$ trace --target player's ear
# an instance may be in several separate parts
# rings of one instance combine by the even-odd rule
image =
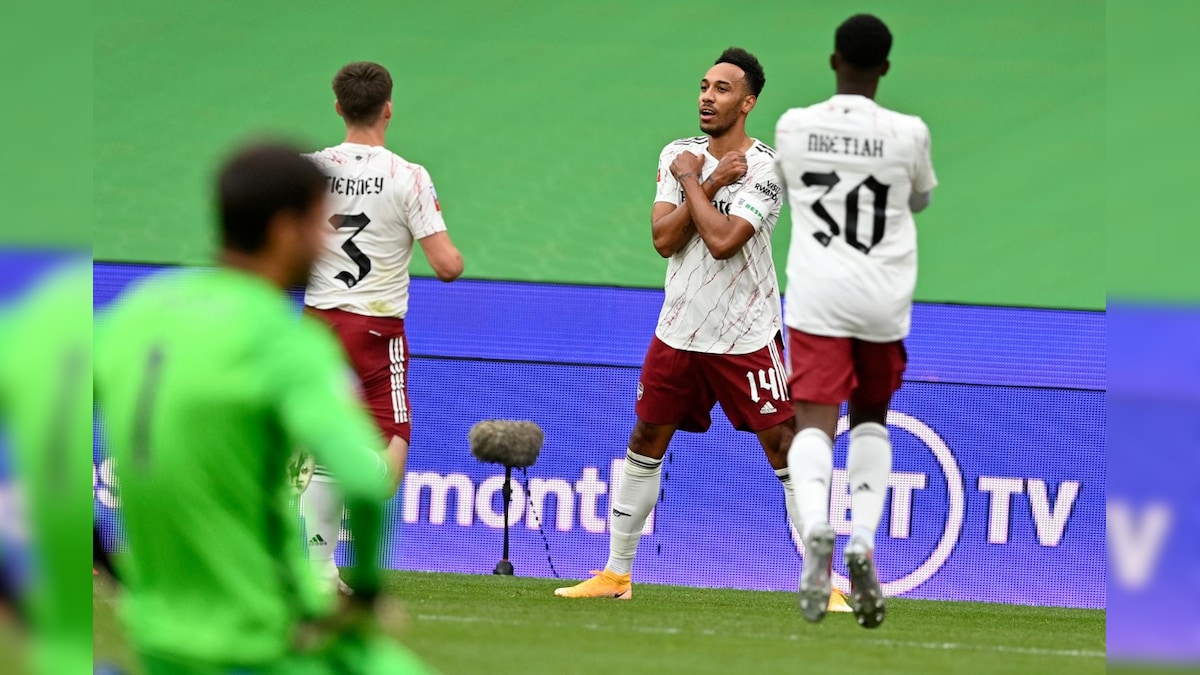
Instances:
[[[879,76],[881,77],[887,74],[890,68],[890,61],[886,60],[881,64],[880,69]]]
[[[757,98],[755,95],[749,95],[743,99],[742,106],[742,114],[748,114],[752,111],[756,104]]]
[[[271,235],[285,241],[292,241],[300,231],[303,223],[302,212],[289,208],[281,210],[274,215],[270,224],[271,231]]]
[[[269,241],[272,237],[275,245],[280,249],[305,253],[318,238],[314,236],[320,229],[319,225],[313,215],[315,209],[322,208],[319,202],[304,209],[286,209],[277,213],[271,224],[272,229],[269,234]]]
[[[339,102],[335,99],[335,111],[339,117],[344,117],[342,109]]]
[[[278,211],[268,220],[262,246],[259,252],[266,256],[278,255],[282,251],[288,251],[294,238],[290,222],[285,211]]]
[[[839,71],[840,59],[839,53],[835,52],[830,55],[830,64],[831,70],[835,71]]]
[[[383,118],[386,120],[391,120],[393,113],[393,105],[390,100],[385,103],[383,111]]]

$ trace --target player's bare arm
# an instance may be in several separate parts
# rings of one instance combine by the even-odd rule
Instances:
[[[703,166],[703,157],[689,152],[682,152],[672,162],[670,170],[683,189],[686,197],[685,204],[691,216],[692,223],[713,257],[719,260],[728,259],[737,253],[754,234],[754,228],[748,221],[736,216],[728,216],[720,212],[706,195],[699,179]]]
[[[444,282],[451,282],[458,278],[464,272],[464,261],[461,254],[452,241],[448,233],[443,231],[422,238],[418,241],[427,260],[438,279]]]
[[[909,199],[909,206],[912,213],[918,213],[922,211],[930,205],[932,197],[932,190],[925,192],[912,192]]]
[[[696,232],[691,220],[691,215],[684,204],[676,205],[669,202],[655,202],[652,212],[652,232],[655,249],[664,258],[669,257],[686,244]],[[721,158],[717,168],[702,184],[706,199],[711,201],[720,189],[736,182],[745,174],[747,166],[744,153],[737,151],[731,151]]]

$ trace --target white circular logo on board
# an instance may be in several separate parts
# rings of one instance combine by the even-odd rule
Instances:
[[[926,560],[914,570],[897,579],[880,582],[885,596],[900,595],[916,588],[936,574],[952,554],[964,524],[965,512],[965,490],[960,468],[950,449],[943,439],[930,427],[920,420],[902,412],[888,411],[887,424],[906,431],[921,441],[930,451],[939,463],[945,478],[948,498],[948,510],[943,533],[938,543]],[[834,585],[845,593],[849,591],[849,580],[834,569],[833,574]],[[849,430],[848,416],[841,416],[836,427],[837,437]],[[803,554],[803,546],[793,527],[793,538]]]

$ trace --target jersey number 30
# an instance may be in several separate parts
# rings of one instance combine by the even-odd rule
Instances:
[[[864,254],[869,254],[871,249],[883,239],[886,222],[886,209],[889,186],[880,182],[872,176],[868,176],[865,180],[849,191],[845,198],[845,222],[844,235],[847,243]],[[834,172],[823,173],[805,172],[801,178],[805,186],[826,186],[826,191],[812,205],[813,212],[830,227],[830,232],[815,232],[812,236],[826,248],[834,238],[842,235],[843,230],[821,202],[823,198],[829,194],[840,181],[840,177]],[[863,186],[871,191],[874,200],[872,230],[869,244],[865,245],[858,239],[859,196]]]
[[[341,247],[358,267],[358,273],[356,277],[352,272],[343,271],[336,274],[335,278],[345,283],[348,288],[352,288],[368,274],[372,268],[371,260],[357,247],[353,240],[371,221],[364,213],[349,215],[335,215],[330,217],[329,221],[336,230],[350,229],[354,230]]]

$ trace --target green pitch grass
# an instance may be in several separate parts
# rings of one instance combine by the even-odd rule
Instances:
[[[858,627],[851,615],[830,615],[819,625],[806,624],[797,611],[793,594],[636,585],[634,601],[570,600],[553,597],[552,590],[564,582],[544,579],[396,572],[387,577],[387,590],[404,599],[412,624],[401,640],[443,673],[656,673],[888,673],[1015,673],[1104,673],[1105,614],[1101,611],[891,599],[887,623],[872,632]],[[98,583],[95,596],[95,652],[97,660],[129,666],[129,657],[113,613],[113,593]]]

